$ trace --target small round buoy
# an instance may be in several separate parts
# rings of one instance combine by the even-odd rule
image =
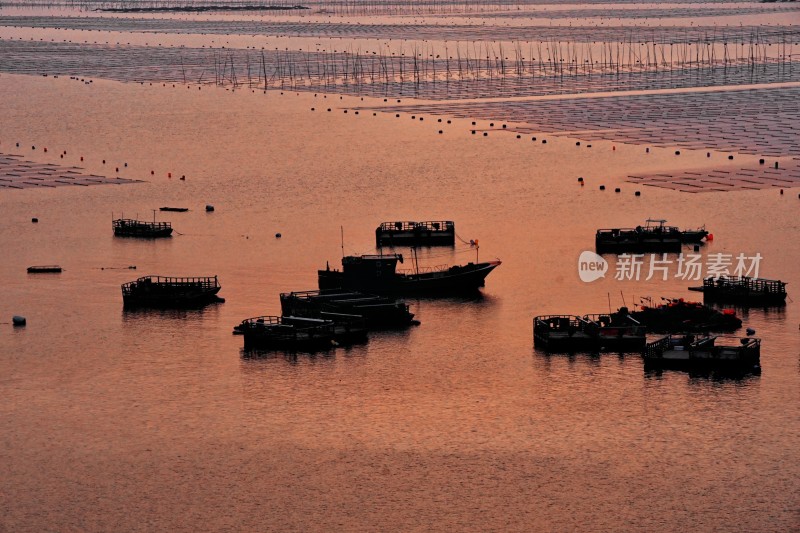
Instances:
[[[536,137],[532,137],[531,139],[532,141],[536,141],[537,139]]]
[[[106,162],[106,161],[104,158],[102,161],[102,164],[105,164]]]
[[[126,167],[127,169],[128,164],[126,163],[124,163],[124,167]]]
[[[613,144],[612,146],[612,151],[615,151],[616,149],[616,148]]]
[[[438,130],[438,133],[441,134],[443,133],[443,130]]]
[[[37,217],[33,217],[31,220],[32,223],[38,223],[38,219]]]
[[[447,124],[451,124],[451,120],[447,120],[446,122]]]
[[[37,148],[34,146],[33,145],[31,149],[34,150]]]
[[[168,172],[168,178],[171,178],[172,176],[171,172]]]
[[[436,120],[438,121],[437,122],[441,123],[442,121],[442,119],[440,118]]]
[[[476,123],[475,121],[471,121],[473,122],[471,123],[473,126],[477,124]]]
[[[154,175],[154,171],[152,169],[151,171],[151,175]]]
[[[348,110],[345,109],[343,112],[346,114],[347,112],[348,114]]]
[[[494,122],[490,123],[490,127],[494,127],[494,123],[492,123]]]
[[[774,164],[774,168],[777,169],[779,168],[779,163],[776,161]]]
[[[680,151],[678,149],[676,152],[675,150],[675,155],[680,155]]]
[[[208,203],[205,207],[205,210],[208,212],[213,212],[215,209],[213,205],[209,204]]]
[[[283,235],[279,232],[280,233],[276,233],[275,236],[277,238],[281,238],[282,236]]]
[[[471,130],[471,134],[474,134],[472,135],[476,134],[476,130]]]
[[[575,143],[576,146],[580,146],[581,145],[580,141],[579,141]]]
[[[615,188],[615,192],[617,193],[621,192],[621,188]]]
[[[635,191],[635,196],[641,196],[641,192],[639,191]]]
[[[591,144],[587,144],[586,146],[587,148],[591,148],[592,146]]]
[[[425,119],[422,117],[420,117],[419,120],[422,121]]]
[[[734,156],[733,155],[729,155],[728,158],[729,160],[733,160],[734,158]]]
[[[84,159],[82,155],[80,158],[80,161],[84,161]]]
[[[756,332],[756,330],[752,328],[748,327],[746,330],[747,335],[750,336],[754,335]]]
[[[518,139],[522,138],[521,137],[521,135],[517,134],[516,137]]]
[[[14,326],[25,326],[26,324],[26,318],[22,316],[18,315],[14,315],[12,318],[12,322]]]
[[[762,166],[765,162],[766,161],[762,158],[763,159],[759,159],[759,164],[762,164]]]
[[[605,191],[605,187],[604,185],[600,185],[599,188],[599,190],[603,191],[604,189]]]
[[[46,151],[48,151],[46,147],[42,150],[46,153],[48,152]]]
[[[780,189],[780,195],[783,195],[784,194],[784,190],[782,189]]]
[[[315,111],[315,108],[313,107],[312,106],[311,111]]]
[[[416,119],[416,117],[417,116],[413,115],[411,117],[412,121],[414,119]]]
[[[579,182],[583,182],[584,180],[584,178],[582,177],[578,177],[577,180]]]
[[[483,134],[484,138],[486,136],[488,136],[488,132],[484,132]]]
[[[504,124],[502,126],[503,129],[506,129],[507,126]]]
[[[546,138],[545,140],[544,138],[542,141],[542,144],[546,144],[547,142]]]
[[[650,152],[650,148],[648,148],[650,147],[646,148],[646,153],[649,153]]]

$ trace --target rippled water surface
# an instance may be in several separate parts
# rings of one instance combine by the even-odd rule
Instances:
[[[590,148],[564,136],[531,142],[484,120],[476,126],[490,135],[470,135],[471,121],[378,112],[381,99],[187,87],[0,74],[0,153],[146,181],[137,184],[0,191],[0,392],[0,479],[0,531],[286,530],[655,531],[788,531],[799,529],[800,346],[798,189],[695,194],[643,187],[623,181],[631,174],[757,164],[758,155],[728,154],[671,150],[598,141]],[[576,273],[579,252],[592,249],[596,228],[639,225],[651,216],[685,227],[705,225],[716,237],[700,253],[762,254],[761,276],[789,281],[786,307],[738,311],[762,340],[762,375],[736,379],[674,372],[646,373],[638,354],[548,355],[533,349],[531,318],[537,314],[602,312],[647,296],[697,298],[685,280],[616,281],[613,260],[606,279],[583,284]],[[345,253],[374,253],[374,229],[382,220],[453,219],[462,240],[479,239],[481,260],[502,259],[478,297],[408,300],[421,325],[406,331],[373,334],[367,344],[316,354],[246,353],[231,328],[245,317],[279,313],[279,292],[316,288],[316,269],[337,265]],[[123,311],[119,284],[146,275],[219,275],[225,302],[197,311]],[[113,238],[111,214],[149,218],[162,205],[189,206],[188,213],[155,213],[177,230],[171,239],[144,241]],[[474,261],[476,250],[459,242],[455,247],[418,250],[423,265]],[[61,275],[28,276],[26,266],[53,263],[65,268]],[[28,327],[12,328],[13,314],[26,315]]]

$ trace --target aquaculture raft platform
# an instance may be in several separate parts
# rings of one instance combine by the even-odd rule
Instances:
[[[0,189],[52,188],[70,186],[87,186],[107,184],[126,184],[142,182],[140,180],[129,179],[118,177],[110,178],[103,176],[91,174],[85,174],[80,167],[67,167],[46,163],[39,163],[23,160],[21,156],[5,154],[0,154]]]

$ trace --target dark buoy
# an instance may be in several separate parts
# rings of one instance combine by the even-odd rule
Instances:
[[[641,192],[639,191],[635,191],[635,196],[641,196]]]
[[[599,188],[599,190],[603,191],[605,190],[605,186],[604,185],[600,185]]]
[[[521,135],[517,134],[519,135],[516,135],[516,138],[519,139],[521,138]]]
[[[281,238],[282,236],[283,235],[279,232],[280,233],[276,233],[275,236],[277,238]]]
[[[546,138],[545,140],[544,138],[542,141],[542,144],[546,144],[547,142]]]
[[[443,133],[443,130],[438,130],[438,133],[441,134]]]
[[[38,219],[37,217],[33,217],[31,220],[32,223],[38,223]]]
[[[26,318],[22,316],[18,315],[14,315],[12,318],[12,322],[14,326],[18,327],[25,326],[26,324]]]
[[[486,136],[488,136],[488,132],[484,132],[483,134],[484,138]]]
[[[574,145],[579,146],[581,145],[580,141],[579,141]]]
[[[759,159],[759,164],[763,165],[765,162],[765,160],[763,159]]]
[[[675,155],[680,155],[680,151],[678,149],[676,152],[675,150]]]
[[[780,195],[783,195],[784,194],[784,190],[782,189],[780,189]]]
[[[185,181],[186,179],[185,175],[182,175],[180,178],[180,180]]]
[[[711,157],[711,153],[709,152],[707,152],[707,158],[710,158]]]
[[[395,115],[397,119],[398,118],[400,117],[400,114],[397,114]]]
[[[531,139],[532,141],[536,141],[537,140],[536,137],[532,137]]]
[[[746,334],[749,336],[751,336],[755,334],[756,332],[756,330],[752,328],[748,327],[746,330]]]
[[[584,180],[584,178],[582,177],[578,177],[577,180],[579,182],[583,182]]]
[[[646,153],[649,153],[650,152],[650,148],[648,148],[650,147],[646,148]]]
[[[473,126],[477,124],[476,123],[475,121],[471,121],[473,122],[471,123]]]
[[[618,193],[622,192],[621,191],[621,188],[615,188],[615,192]]]
[[[208,203],[205,207],[206,212],[213,212],[215,209],[213,205],[209,204]]]
[[[733,155],[729,155],[728,158],[729,160],[733,160],[734,158],[734,156]]]
[[[779,168],[779,163],[776,161],[774,165],[774,168],[777,169]]]
[[[506,129],[507,126],[504,124],[502,126],[503,129]]]

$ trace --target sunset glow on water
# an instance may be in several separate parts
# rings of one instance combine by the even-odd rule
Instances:
[[[799,186],[800,5],[793,2],[620,2],[313,3],[298,11],[108,13],[93,10],[112,4],[59,5],[25,2],[0,4],[0,374],[0,480],[0,531],[790,531],[800,529],[800,425]],[[649,371],[640,353],[549,353],[533,346],[534,316],[603,313],[676,299],[702,302],[701,280],[681,269],[692,254],[704,274],[737,270],[737,258],[759,258],[758,277],[788,282],[785,306],[722,305],[744,321],[732,336],[761,338],[760,373]],[[402,253],[406,270],[501,260],[479,291],[463,295],[403,297],[419,326],[370,333],[368,342],[319,351],[247,350],[231,329],[248,317],[282,314],[279,293],[317,289],[317,269],[340,269],[343,255]],[[594,258],[596,230],[642,226],[648,218],[713,234],[696,250],[642,257],[641,272],[626,270],[624,257],[605,253],[590,274],[579,272],[579,258]],[[218,276],[223,300],[197,309],[124,309],[120,285],[148,275],[177,277]],[[454,246],[376,248],[375,229],[382,221],[456,221]],[[174,233],[164,240],[114,237],[112,218],[170,222]],[[28,274],[33,265],[60,265],[61,274]]]

